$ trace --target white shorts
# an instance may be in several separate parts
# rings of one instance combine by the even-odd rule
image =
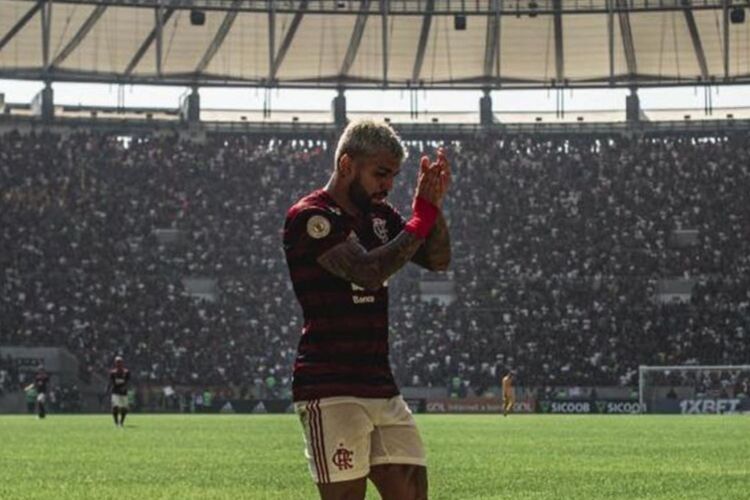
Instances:
[[[305,453],[313,479],[319,483],[341,482],[369,476],[371,466],[385,464],[406,464],[426,466],[424,447],[411,412],[401,395],[386,399],[374,399],[350,397],[336,397],[296,402],[295,408],[304,429]]]
[[[113,407],[117,407],[127,409],[128,407],[128,398],[126,395],[122,395],[112,394],[111,397],[111,403]]]
[[[46,401],[46,397],[45,393],[39,393],[36,398],[37,403],[44,404]]]

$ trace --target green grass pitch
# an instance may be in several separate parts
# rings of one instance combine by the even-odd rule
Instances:
[[[750,499],[750,416],[513,416],[505,419],[499,416],[420,415],[416,417],[428,450],[431,499],[723,499]],[[0,416],[0,499],[141,499],[314,499],[318,497],[303,458],[300,424],[293,415],[130,415],[125,429],[116,429],[107,415],[68,416],[52,415],[42,422],[31,416]],[[367,499],[379,498],[370,484]]]

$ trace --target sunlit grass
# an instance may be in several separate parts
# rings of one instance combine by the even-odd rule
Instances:
[[[516,416],[443,416],[421,415],[417,419],[428,450],[431,499],[599,499],[622,498],[673,499],[750,499],[750,418],[746,416]],[[77,499],[315,499],[318,495],[305,467],[300,424],[293,415],[194,415],[130,415],[126,429],[116,429],[108,416],[51,416],[41,422],[30,416],[0,416],[0,499],[64,498]],[[367,498],[378,498],[371,486]]]

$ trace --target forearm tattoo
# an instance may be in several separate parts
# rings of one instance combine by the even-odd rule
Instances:
[[[409,262],[424,241],[403,230],[392,240],[387,243],[368,252],[358,241],[355,237],[351,237],[322,254],[317,260],[320,265],[333,274],[368,290],[376,290],[382,286],[384,281]]]
[[[450,237],[447,223],[442,213],[438,217],[434,226],[424,244],[417,253],[412,260],[421,266],[433,271],[442,271],[447,270],[451,259],[451,254]]]

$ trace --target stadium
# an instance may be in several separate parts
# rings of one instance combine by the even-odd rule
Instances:
[[[0,0],[0,498],[202,498],[302,499],[323,497],[324,461],[343,470],[360,457],[336,441],[337,450],[318,451],[299,406],[300,354],[310,323],[284,230],[287,211],[309,192],[327,185],[349,125],[365,119],[399,135],[406,160],[387,197],[390,204],[408,219],[400,235],[421,224],[416,194],[430,170],[453,173],[420,248],[427,249],[443,219],[450,234],[450,265],[425,267],[414,254],[385,277],[386,365],[424,441],[431,499],[750,498],[750,388],[750,47],[749,3],[728,0]],[[56,103],[58,88],[97,83],[120,88],[117,106]],[[687,88],[703,95],[703,109],[643,107],[644,93]],[[409,110],[354,109],[347,102],[355,92],[388,92],[409,96]],[[205,94],[244,89],[263,94],[261,109],[202,107]],[[180,88],[180,105],[125,106],[122,93],[127,89]],[[274,96],[293,91],[328,91],[327,110],[273,108]],[[424,109],[419,100],[431,92],[474,92],[474,110]],[[623,104],[616,110],[567,108],[572,92],[619,92]],[[521,111],[503,107],[516,91],[537,91],[555,98],[555,111]],[[33,82],[39,91],[26,103],[5,96],[11,82]],[[364,496],[326,498],[413,498],[384,492],[371,476]],[[745,96],[730,105],[713,106],[718,88]],[[352,278],[351,293],[363,303],[376,300]],[[313,244],[332,229],[326,224],[306,227]],[[313,265],[341,280],[321,257]],[[438,160],[422,170],[421,157]]]

